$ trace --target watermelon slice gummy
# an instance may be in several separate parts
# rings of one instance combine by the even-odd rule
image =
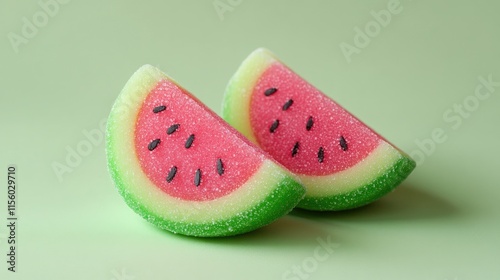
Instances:
[[[270,158],[259,148],[254,145],[169,77],[154,67],[147,65],[139,69],[129,80],[115,102],[109,117],[106,137],[108,166],[116,186],[128,205],[145,219],[158,227],[180,234],[196,236],[223,236],[234,235],[250,231],[265,225],[289,212],[304,195],[305,191],[294,175]]]
[[[245,60],[229,82],[223,101],[223,118],[300,178],[306,189],[306,196],[297,207],[313,210],[343,210],[361,206],[376,200],[392,190],[409,175],[415,167],[415,162],[406,154],[391,144],[331,99],[300,77],[277,59],[273,54],[264,49],[257,49]]]

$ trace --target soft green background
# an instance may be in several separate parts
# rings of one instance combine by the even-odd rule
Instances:
[[[456,105],[471,101],[480,76],[500,82],[500,5],[498,1],[400,1],[401,11],[348,62],[340,47],[343,42],[353,45],[356,26],[362,29],[374,19],[370,12],[386,9],[389,1],[218,0],[232,8],[219,16],[212,1],[72,1],[57,6],[59,10],[24,43],[14,48],[9,38],[14,33],[22,37],[23,18],[43,20],[43,10],[37,1],[3,0],[0,5],[0,186],[0,254],[0,279],[101,279],[105,280],[182,279],[281,279],[292,267],[305,265],[309,272],[292,279],[500,279],[500,171],[500,86],[465,117],[452,113],[461,123],[454,128],[442,116]],[[167,72],[218,113],[225,85],[242,60],[257,47],[268,47],[296,71],[408,153],[418,150],[417,141],[430,137],[435,129],[442,129],[445,139],[395,192],[365,208],[339,213],[316,213],[297,210],[268,227],[239,237],[219,239],[199,239],[182,237],[157,230],[132,212],[117,193],[107,172],[104,149],[98,124],[106,117],[115,98],[131,74],[143,64],[150,63]],[[18,273],[6,271],[6,168],[11,163],[18,165]],[[65,164],[68,150],[88,143],[87,132],[96,132],[95,141],[87,155],[59,180],[52,166],[55,162]],[[319,245],[317,238],[330,239],[339,245],[325,260],[313,263],[314,251]]]

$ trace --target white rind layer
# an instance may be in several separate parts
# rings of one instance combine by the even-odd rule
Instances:
[[[396,149],[386,142],[381,141],[378,147],[373,150],[367,157],[350,168],[331,175],[321,176],[302,175],[298,174],[297,175],[306,187],[306,196],[311,197],[324,197],[343,194],[353,191],[370,183],[384,174],[393,167],[402,156]]]

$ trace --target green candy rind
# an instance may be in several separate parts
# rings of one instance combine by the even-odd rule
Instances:
[[[210,237],[229,236],[236,235],[248,232],[264,226],[285,215],[293,209],[290,205],[296,205],[302,198],[305,192],[303,187],[291,177],[286,176],[279,182],[273,191],[267,198],[256,205],[239,214],[228,219],[215,221],[210,223],[185,223],[165,219],[148,210],[145,205],[141,204],[131,193],[127,192],[127,187],[121,178],[120,173],[115,166],[112,154],[108,154],[109,171],[115,182],[117,189],[129,207],[149,222],[162,229],[181,234],[200,237]],[[112,145],[112,141],[108,141],[108,146]]]
[[[403,156],[390,168],[382,175],[378,177],[371,182],[352,191],[346,193],[333,196],[321,197],[306,197],[301,201],[297,207],[309,210],[324,211],[334,211],[351,209],[363,206],[377,200],[393,190],[409,175],[416,165],[415,161],[409,158]]]

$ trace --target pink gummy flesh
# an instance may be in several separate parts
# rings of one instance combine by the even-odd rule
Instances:
[[[282,164],[293,172],[305,175],[326,175],[344,170],[358,163],[377,147],[382,139],[369,128],[340,106],[304,80],[281,63],[275,62],[266,69],[258,81],[251,98],[250,113],[251,124],[258,142],[260,146]],[[338,142],[342,135],[348,144],[348,150],[344,152]],[[315,123],[310,131],[306,131],[306,124],[310,115]],[[270,127],[277,118],[280,124],[274,133],[270,133]],[[321,146],[324,150],[324,159],[321,164],[318,159],[318,151]],[[294,102],[287,111],[281,110],[283,106],[290,98]],[[270,88],[277,88],[276,93],[265,97],[264,92]],[[292,152],[295,142],[299,142],[299,149],[297,154],[292,158]]]
[[[169,81],[162,79],[147,97],[144,102],[138,115],[135,134],[135,147],[142,169],[153,183],[169,195],[185,200],[198,201],[212,200],[230,193],[241,185],[256,171],[263,161],[264,156],[246,143],[238,135],[213,113],[197,101],[191,98],[190,94]],[[177,166],[177,172],[172,182],[167,182],[166,178],[172,166]],[[216,164],[218,158],[222,159],[224,170],[222,177],[218,174]],[[180,124],[179,130],[169,135],[165,132],[172,124]],[[202,173],[200,186],[194,184],[195,173],[198,168]],[[192,134],[196,136],[190,149],[185,148],[186,139]],[[148,144],[155,139],[160,139],[160,143],[153,151],[149,151]],[[166,110],[158,113],[153,113],[153,108],[162,105],[166,106]]]

